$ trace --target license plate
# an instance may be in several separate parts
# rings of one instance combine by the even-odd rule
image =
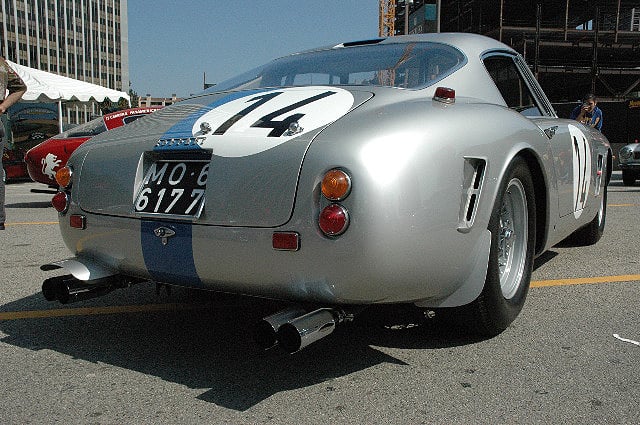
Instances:
[[[150,214],[198,217],[204,205],[206,185],[209,167],[209,162],[193,161],[157,161],[152,164],[147,172],[140,190],[134,202],[134,210],[139,213]]]

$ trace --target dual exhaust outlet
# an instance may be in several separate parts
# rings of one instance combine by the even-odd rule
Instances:
[[[290,353],[294,353],[323,338],[332,333],[338,324],[353,319],[342,310],[331,308],[322,308],[309,312],[299,308],[290,308],[266,317],[257,323],[254,332],[254,338],[257,344],[263,348],[268,349],[278,345]]]
[[[334,308],[322,308],[309,312],[300,308],[294,308],[286,309],[266,317],[257,323],[254,332],[254,338],[257,344],[264,349],[268,349],[278,345],[290,353],[294,353],[331,334],[339,323],[353,320],[353,316],[346,314],[343,310]],[[49,301],[58,301],[63,304],[81,301],[105,295],[117,288],[122,288],[136,282],[124,279],[120,276],[111,276],[101,279],[88,282],[81,281],[71,275],[50,277],[44,281],[42,287],[43,296]]]
[[[58,301],[63,304],[73,303],[106,295],[115,289],[126,287],[138,281],[130,279],[126,279],[118,275],[110,276],[104,278],[86,282],[80,280],[71,275],[64,275],[49,278],[44,281],[42,287],[42,291],[44,298],[48,301]]]

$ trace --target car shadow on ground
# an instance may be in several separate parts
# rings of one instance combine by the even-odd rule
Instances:
[[[50,201],[39,201],[35,202],[29,202],[19,203],[5,204],[5,208],[14,208],[18,209],[23,208],[32,208],[36,209],[43,208],[52,208],[52,205]]]
[[[277,347],[264,351],[253,342],[252,333],[254,322],[284,306],[274,302],[215,294],[194,296],[193,291],[184,291],[171,297],[153,301],[152,290],[147,303],[161,302],[187,304],[192,308],[152,312],[124,313],[94,315],[82,313],[65,317],[48,317],[0,321],[0,330],[7,335],[1,342],[30,350],[50,350],[92,363],[100,362],[154,376],[195,389],[209,388],[197,398],[237,411],[244,411],[279,392],[310,386],[384,363],[407,364],[375,347],[402,348],[434,350],[479,342],[477,338],[452,332],[447,325],[437,321],[410,328],[391,329],[357,320],[338,329],[327,337],[294,354],[290,354]],[[65,306],[47,302],[38,294],[1,306],[0,312],[94,307],[127,304],[127,297],[112,296],[115,292],[102,298]]]
[[[553,259],[559,255],[559,253],[551,250],[547,250],[549,251],[546,251],[534,260],[533,271],[534,269],[534,271]]]

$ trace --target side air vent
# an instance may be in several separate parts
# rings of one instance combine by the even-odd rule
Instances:
[[[482,188],[486,169],[486,160],[477,158],[465,158],[464,169],[464,180],[462,189],[460,216],[458,230],[464,233],[470,231],[473,225]]]

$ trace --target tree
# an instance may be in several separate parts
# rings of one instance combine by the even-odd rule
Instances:
[[[137,93],[131,88],[131,84],[130,82],[130,87],[129,92],[128,92],[130,97],[131,103],[131,107],[138,107],[139,105],[139,97]]]

